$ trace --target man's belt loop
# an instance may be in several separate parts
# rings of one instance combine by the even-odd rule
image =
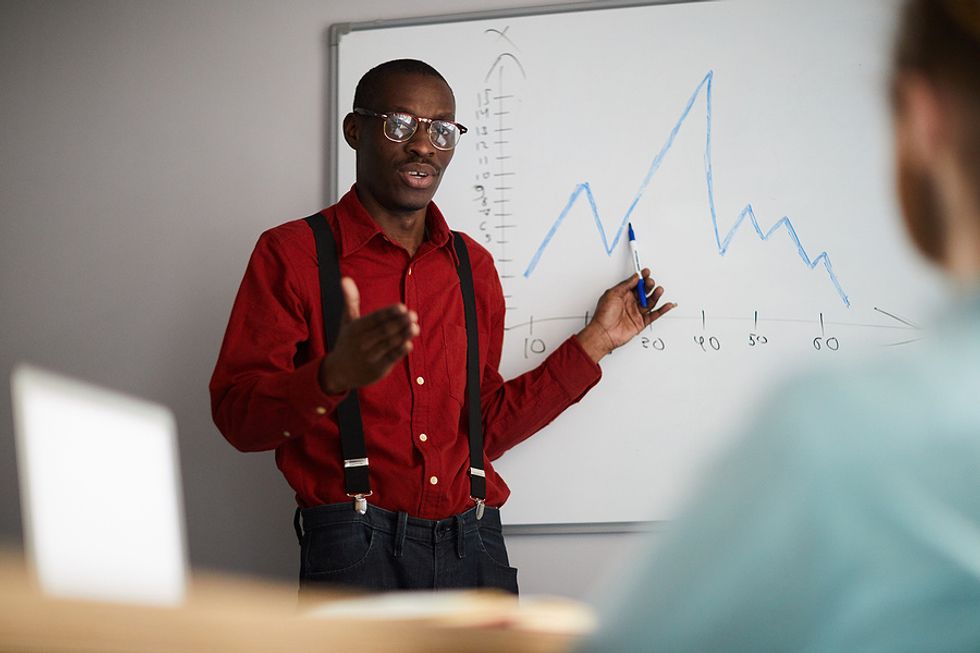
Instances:
[[[465,527],[462,515],[456,515],[454,518],[456,534],[456,541],[457,557],[460,559],[464,559],[466,554],[465,549]]]
[[[293,523],[294,527],[300,546],[302,546],[303,534],[303,529],[301,521],[301,508],[297,506],[296,510],[295,510]]]
[[[404,545],[407,534],[407,526],[408,516],[407,512],[402,511],[397,514],[397,523],[395,537],[394,550],[393,554],[395,558],[400,558],[403,554]]]

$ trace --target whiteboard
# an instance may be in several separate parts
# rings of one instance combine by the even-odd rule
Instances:
[[[853,358],[916,345],[922,323],[943,296],[939,281],[914,255],[900,227],[892,191],[891,126],[885,91],[896,2],[731,0],[591,9],[537,15],[464,17],[358,25],[338,38],[333,139],[338,144],[335,187],[344,193],[354,181],[354,157],[338,134],[359,76],[378,62],[405,57],[424,59],[442,72],[456,93],[457,119],[468,127],[435,199],[453,227],[474,235],[494,255],[508,304],[502,373],[509,378],[533,367],[582,326],[603,290],[632,272],[624,227],[633,223],[645,263],[679,308],[602,362],[603,379],[578,405],[494,464],[514,492],[501,513],[506,524],[582,524],[669,519],[697,479],[699,469],[751,416],[786,376],[811,365],[840,367]]]

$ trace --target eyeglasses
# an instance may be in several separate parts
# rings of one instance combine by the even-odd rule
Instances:
[[[393,142],[402,143],[409,141],[415,134],[420,122],[428,125],[427,131],[430,142],[436,149],[445,151],[452,150],[456,145],[460,136],[468,131],[466,127],[456,122],[438,119],[423,118],[402,112],[378,113],[361,108],[354,108],[353,113],[364,116],[384,119],[384,135]]]

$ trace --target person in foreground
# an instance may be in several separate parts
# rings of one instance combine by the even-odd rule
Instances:
[[[744,652],[789,651],[823,652],[980,651],[980,0],[914,0],[904,8],[892,80],[899,197],[907,230],[923,255],[938,264],[957,288],[958,299],[936,337],[842,375],[814,376],[791,384],[738,443],[719,459],[703,485],[655,550],[637,563],[620,599],[609,603],[598,633],[582,645],[581,652]]]
[[[356,155],[356,184],[338,203],[310,217],[274,227],[260,236],[242,281],[210,385],[213,417],[224,436],[241,451],[275,450],[277,464],[296,494],[299,507],[294,522],[301,545],[300,586],[347,585],[374,590],[469,587],[496,587],[517,593],[516,570],[509,565],[498,510],[510,493],[490,462],[552,421],[600,380],[599,361],[674,307],[670,303],[655,308],[663,292],[643,270],[650,308],[640,308],[637,274],[604,292],[588,325],[556,349],[539,367],[505,383],[499,372],[506,306],[491,254],[467,236],[453,232],[432,200],[465,127],[456,122],[454,95],[444,78],[431,66],[416,60],[395,60],[374,67],[360,80],[342,132]]]

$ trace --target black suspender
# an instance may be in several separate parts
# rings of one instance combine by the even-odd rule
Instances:
[[[459,262],[457,269],[463,300],[467,339],[467,391],[470,462],[470,497],[476,502],[477,518],[483,517],[486,494],[486,481],[483,460],[484,449],[480,395],[480,377],[477,318],[472,272],[466,245],[461,233],[453,232],[454,246]],[[354,499],[354,508],[363,514],[367,510],[366,497],[372,494],[369,479],[369,466],[357,393],[353,389],[338,407],[338,420],[344,466],[345,493]],[[305,219],[315,235],[326,348],[328,352],[334,349],[340,327],[344,304],[340,282],[341,276],[334,237],[326,219],[319,212]]]
[[[369,478],[369,468],[357,391],[351,390],[348,395],[339,405],[337,410],[342,453],[344,461],[344,481],[346,494],[355,499],[355,508],[363,514],[366,510],[366,497],[372,494]],[[314,232],[318,261],[320,289],[326,349],[332,352],[338,336],[345,304],[340,283],[341,278],[334,237],[328,224],[322,214],[318,213],[305,219]],[[330,306],[336,310],[330,311]]]
[[[459,263],[457,268],[463,300],[467,339],[467,388],[469,447],[470,455],[470,497],[477,502],[477,519],[482,518],[484,510],[484,501],[486,497],[486,481],[483,461],[484,447],[480,391],[479,364],[479,355],[476,304],[472,273],[467,247],[461,233],[453,231],[454,245]]]

